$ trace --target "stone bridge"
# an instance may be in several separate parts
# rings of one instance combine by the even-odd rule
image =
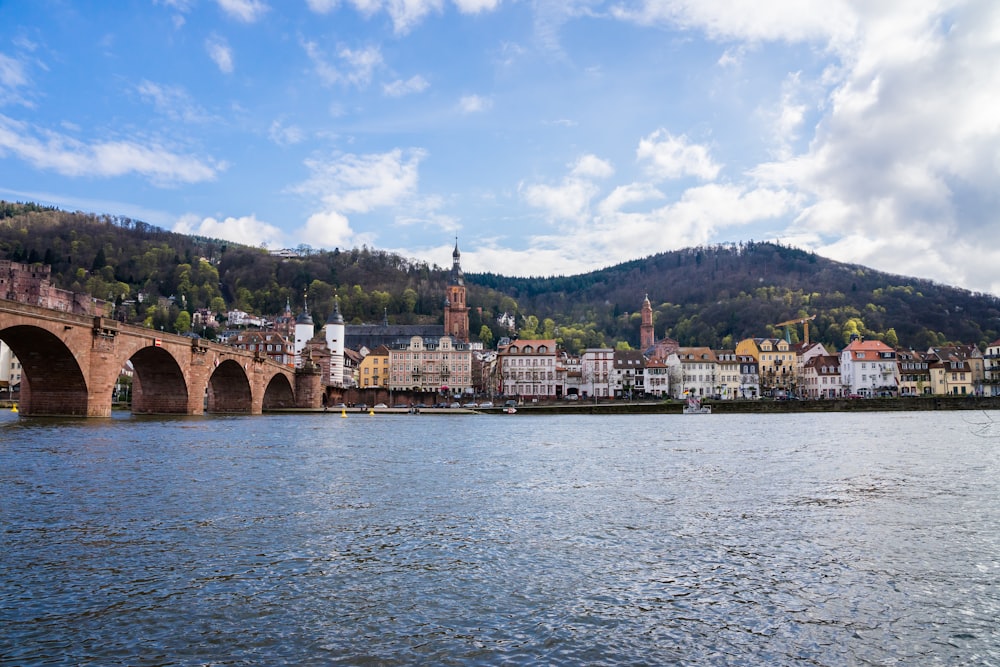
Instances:
[[[288,408],[315,408],[321,405],[323,388],[318,367],[295,369],[273,362],[262,355],[200,339],[165,333],[100,317],[77,315],[0,299],[0,337],[12,350],[22,365],[19,411],[21,415],[108,417],[111,413],[114,387],[127,361],[133,366],[132,412],[136,414],[179,414],[228,413],[261,414],[264,410]]]

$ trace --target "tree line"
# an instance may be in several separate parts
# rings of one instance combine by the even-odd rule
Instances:
[[[741,338],[787,336],[795,343],[802,335],[802,327],[776,327],[780,321],[815,315],[810,324],[810,339],[840,349],[853,334],[919,349],[955,342],[985,345],[1000,337],[1000,298],[829,260],[796,248],[751,241],[666,252],[580,275],[519,278],[490,273],[466,273],[467,301],[471,307],[469,331],[489,345],[506,336],[555,339],[571,354],[589,347],[638,347],[641,303],[647,294],[653,307],[656,337],[672,337],[682,345],[732,349]],[[221,315],[233,308],[264,316],[281,313],[289,303],[297,314],[306,302],[317,326],[326,321],[337,301],[347,323],[433,324],[442,322],[448,269],[368,247],[319,251],[301,245],[296,258],[275,257],[263,249],[222,240],[177,234],[127,217],[63,211],[35,204],[0,201],[0,258],[50,265],[55,286],[115,302],[116,313],[129,321],[170,330],[189,328],[192,314],[203,308]],[[516,333],[496,322],[503,313],[515,318]]]

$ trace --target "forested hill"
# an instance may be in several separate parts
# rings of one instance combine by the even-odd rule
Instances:
[[[584,347],[639,342],[639,308],[647,293],[653,306],[656,337],[670,336],[682,344],[732,348],[741,338],[784,335],[773,323],[814,314],[809,336],[840,349],[851,332],[918,349],[953,342],[984,344],[1000,338],[1000,298],[840,263],[767,242],[727,246],[713,246],[665,253],[578,276],[546,278],[514,278],[491,274],[466,274],[471,331],[490,343],[510,333],[495,323],[503,312],[517,316],[520,337],[556,337],[573,353]],[[125,217],[67,212],[31,204],[0,203],[0,259],[50,264],[56,286],[115,301],[131,321],[168,329],[183,328],[185,313],[206,307],[220,314],[235,308],[262,315],[280,313],[288,301],[298,313],[305,293],[316,324],[326,322],[336,294],[348,323],[379,322],[386,316],[396,324],[441,322],[448,269],[368,248],[319,252],[301,246],[299,258],[278,258],[259,248],[219,240],[180,235]]]
[[[647,293],[653,307],[656,338],[668,335],[686,346],[700,345],[732,349],[743,337],[785,336],[785,329],[771,326],[797,317],[816,315],[810,326],[810,338],[840,349],[854,332],[921,350],[954,341],[984,345],[997,339],[1000,328],[1000,299],[927,281],[882,273],[860,266],[840,263],[803,251],[773,243],[749,243],[695,248],[664,253],[586,274],[551,278],[513,278],[492,274],[467,275],[468,281],[507,294],[518,302],[521,311],[565,323],[593,323],[612,340],[638,341],[641,303]],[[794,340],[801,338],[802,326],[790,332]]]

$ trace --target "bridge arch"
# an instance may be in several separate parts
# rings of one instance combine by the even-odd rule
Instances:
[[[231,358],[220,362],[209,378],[207,388],[207,411],[211,413],[224,413],[249,414],[253,413],[253,394],[250,380],[244,367]]]
[[[145,346],[138,349],[130,358],[133,367],[132,414],[188,414],[189,396],[188,384],[181,366],[171,353],[161,347]]]
[[[269,380],[264,391],[262,406],[262,410],[291,408],[296,406],[294,391],[289,381],[288,376],[276,372]]]
[[[14,325],[0,331],[0,337],[10,348],[21,364],[21,413],[30,416],[88,416],[89,394],[85,375],[69,347],[53,333],[44,328],[30,325]]]

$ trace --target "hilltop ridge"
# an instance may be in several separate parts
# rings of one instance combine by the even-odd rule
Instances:
[[[570,353],[588,347],[624,345],[639,346],[639,306],[647,294],[653,307],[656,338],[671,337],[682,345],[730,348],[743,338],[786,335],[775,323],[815,314],[809,337],[839,349],[853,333],[917,349],[955,342],[985,345],[1000,337],[1000,297],[830,260],[809,252],[773,243],[750,242],[674,250],[573,276],[519,278],[490,273],[465,273],[472,335],[490,343],[512,332],[497,321],[501,314],[513,316],[519,336],[557,338]],[[325,322],[336,295],[347,323],[389,321],[400,324],[441,323],[448,271],[444,268],[368,247],[319,251],[301,245],[292,257],[233,242],[178,234],[126,217],[70,212],[37,205],[0,202],[0,259],[50,264],[56,286],[129,305],[129,319],[173,329],[180,311],[205,308],[221,313],[235,309],[261,314],[280,313],[287,303],[300,310],[305,294],[316,323]],[[800,332],[792,329],[786,333],[796,340]],[[159,297],[175,297],[167,306]]]

